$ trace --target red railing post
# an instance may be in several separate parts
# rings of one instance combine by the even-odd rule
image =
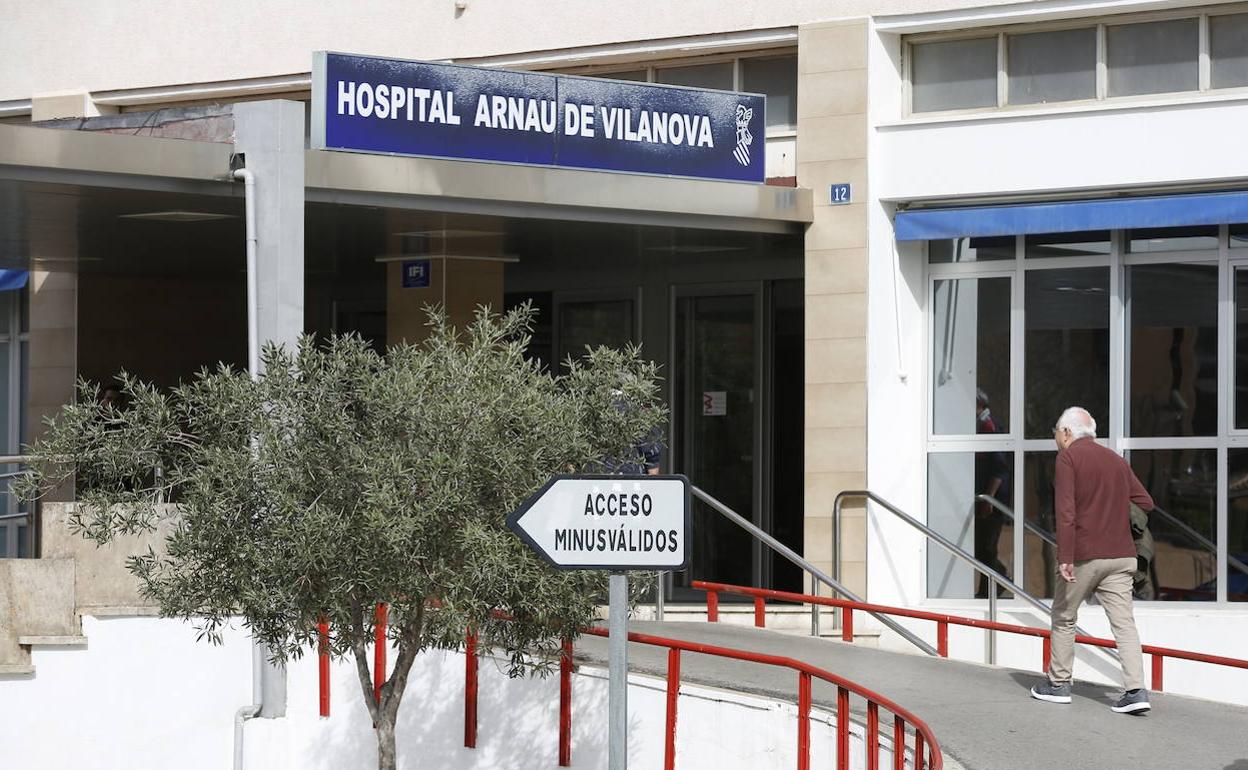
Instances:
[[[573,659],[573,649],[571,639],[565,638],[562,642],[562,650],[560,658],[560,703],[559,726],[559,754],[558,763],[559,767],[570,767],[571,760],[571,678]]]
[[[330,667],[329,644],[329,631],[328,622],[325,616],[321,615],[318,625],[318,635],[319,639],[318,650],[319,707],[319,713],[321,717],[330,717]]]
[[[849,690],[842,686],[837,691],[837,768],[849,768],[849,723],[850,719],[849,706]]]
[[[764,598],[760,596],[756,596],[754,600],[754,617],[755,626],[759,628],[765,628],[766,623],[765,612],[765,602]]]
[[[388,605],[380,602],[375,608],[375,645],[374,668],[374,691],[376,703],[381,704],[381,691],[386,679],[387,628],[388,610]]]
[[[664,760],[664,770],[675,770],[675,742],[677,718],[678,697],[680,682],[680,650],[671,647],[668,652],[665,749]]]
[[[879,770],[879,723],[878,704],[873,701],[868,701],[866,737],[866,762],[867,770]]]
[[[915,745],[913,766],[914,770],[923,770],[925,757],[924,750],[924,739],[921,731],[916,728],[915,735]]]
[[[901,716],[895,715],[894,718],[893,751],[893,766],[894,770],[905,770],[905,754],[906,746],[905,725]]]
[[[1164,656],[1156,653],[1151,656],[1152,670],[1151,689],[1156,692],[1162,692],[1164,683],[1163,678],[1163,674]]]
[[[811,695],[811,674],[800,671],[799,676],[798,711],[798,737],[797,766],[798,770],[809,770],[810,764],[810,723]]]
[[[850,607],[844,607],[842,613],[842,640],[846,642],[854,642],[854,610]]]
[[[939,656],[947,658],[949,656],[948,647],[948,623],[944,621],[938,621],[937,626],[937,651]]]
[[[477,640],[475,633],[469,628],[465,638],[465,690],[464,713],[464,746],[468,748],[475,748],[477,736],[478,663],[476,650]]]
[[[1042,663],[1042,672],[1047,673],[1051,657],[1051,637],[1047,635],[1043,637],[1042,650],[1042,654],[1043,658]]]
[[[719,601],[718,592],[709,590],[707,592],[707,608],[708,622],[718,622],[719,616],[718,609]]]

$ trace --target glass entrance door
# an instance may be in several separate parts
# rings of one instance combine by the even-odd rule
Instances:
[[[679,290],[674,299],[672,356],[671,361],[673,429],[671,437],[675,470],[746,518],[759,524],[760,510],[761,367],[760,362],[761,296],[757,286],[743,288]],[[672,575],[675,588],[688,587],[694,579],[749,585],[760,585],[759,555],[756,544],[748,534],[695,499],[693,515],[693,552],[690,570]]]

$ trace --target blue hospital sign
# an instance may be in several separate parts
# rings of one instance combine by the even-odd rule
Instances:
[[[402,288],[426,288],[430,286],[431,261],[427,259],[402,261]]]
[[[317,52],[313,69],[312,146],[319,149],[423,156],[754,182],[764,181],[765,98],[760,95],[630,82]]]

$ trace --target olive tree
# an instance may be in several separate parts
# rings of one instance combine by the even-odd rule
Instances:
[[[328,619],[330,654],[353,657],[362,695],[375,724],[380,768],[395,768],[395,722],[414,660],[427,649],[459,649],[468,630],[509,659],[512,675],[549,669],[562,641],[593,621],[606,583],[600,572],[552,570],[505,528],[504,517],[555,472],[600,472],[632,459],[664,419],[655,365],[641,360],[638,349],[598,349],[551,372],[524,357],[533,312],[526,306],[499,317],[482,308],[469,328],[456,332],[439,310],[430,310],[428,339],[379,354],[356,336],[302,340],[295,351],[269,346],[259,379],[222,365],[166,392],[122,374],[125,406],[97,406],[89,383],[29,450],[37,459],[26,492],[36,495],[76,478],[79,493],[69,525],[102,545],[119,534],[152,531],[167,516],[171,521],[165,548],[132,557],[127,565],[164,616],[192,620],[210,642],[221,643],[224,626],[237,616],[278,661],[316,649],[318,619]],[[396,652],[394,666],[376,702],[366,647],[375,633],[374,607],[389,605],[388,637]]]

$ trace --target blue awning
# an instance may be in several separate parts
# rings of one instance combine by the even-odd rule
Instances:
[[[1230,192],[1007,205],[906,211],[898,212],[895,218],[895,234],[898,241],[934,240],[966,237],[1037,234],[1103,230],[1248,223],[1248,192]]]
[[[21,289],[25,287],[28,279],[28,271],[24,270],[10,270],[0,269],[0,291],[9,291]]]

